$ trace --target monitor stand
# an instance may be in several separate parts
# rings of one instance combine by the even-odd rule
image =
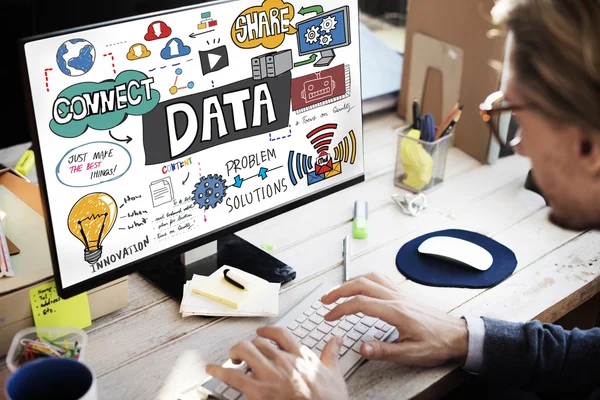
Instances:
[[[317,62],[313,64],[316,67],[324,67],[329,66],[335,57],[335,51],[329,49],[327,50],[320,51],[321,57]]]
[[[271,282],[287,283],[295,278],[296,274],[292,268],[279,260],[236,235],[230,235],[186,253],[168,263],[150,266],[139,270],[140,274],[160,289],[180,302],[183,294],[183,286],[194,274],[208,276],[224,265],[228,265],[248,272]]]

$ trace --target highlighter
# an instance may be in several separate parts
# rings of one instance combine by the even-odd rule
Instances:
[[[368,205],[366,201],[356,201],[354,207],[353,233],[353,237],[357,239],[366,239],[368,235]]]
[[[14,169],[24,176],[26,176],[33,167],[35,163],[34,153],[31,146],[29,149],[24,152]]]

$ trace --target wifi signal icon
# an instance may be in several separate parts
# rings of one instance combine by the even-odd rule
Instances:
[[[308,175],[308,174],[313,168],[312,160],[312,156],[308,156],[304,154],[296,153],[294,151],[290,151],[288,161],[288,169],[289,175],[291,182],[294,186],[297,185],[298,181],[295,176],[294,172],[294,168],[297,170],[298,179],[303,179],[304,175]]]
[[[334,132],[328,132],[320,133],[327,130],[334,130],[337,128],[337,124],[326,124],[314,129],[305,136],[310,140],[311,144],[314,148],[319,156],[320,157],[329,154],[329,147],[332,141],[333,135],[334,137]]]
[[[352,129],[348,134],[348,135],[343,138],[334,149],[334,156],[336,161],[350,162],[351,165],[355,163],[357,148],[357,143],[355,135]]]

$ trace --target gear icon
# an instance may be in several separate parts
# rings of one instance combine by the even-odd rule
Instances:
[[[327,34],[320,37],[320,45],[323,46],[328,46],[332,41],[333,40],[331,35]]]
[[[330,16],[328,17],[323,19],[320,25],[322,31],[329,34],[332,30],[334,30],[338,22],[334,16]]]
[[[195,185],[196,189],[192,193],[194,196],[194,202],[204,209],[214,208],[223,201],[226,196],[226,189],[225,185],[226,181],[222,179],[222,175],[209,175],[206,177],[201,177],[200,182]]]
[[[304,36],[306,40],[307,43],[312,44],[317,43],[317,42],[320,37],[319,28],[316,26],[310,26],[312,27],[308,28]]]

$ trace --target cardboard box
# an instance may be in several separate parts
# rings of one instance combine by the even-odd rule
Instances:
[[[7,237],[13,241],[19,252],[11,256],[11,263],[15,272],[15,277],[0,278],[0,355],[5,355],[15,334],[23,328],[34,326],[29,297],[29,289],[38,285],[52,281],[53,274],[44,218],[44,212],[39,188],[14,170],[1,170],[0,175],[0,206],[6,214],[3,225]],[[92,320],[127,306],[128,301],[128,278],[124,277],[89,291],[88,296]]]
[[[450,109],[442,104],[442,99],[450,97],[443,89],[450,90],[455,82],[449,82],[450,78],[444,76],[444,72],[438,67],[425,64],[411,66],[413,55],[418,52],[427,52],[429,49],[415,49],[414,44],[415,34],[419,33],[462,51],[463,56],[462,75],[458,92],[458,98],[464,107],[461,119],[455,130],[455,146],[482,162],[487,162],[491,138],[487,127],[479,116],[479,105],[489,94],[499,90],[505,51],[505,38],[489,39],[488,34],[491,29],[497,28],[491,21],[490,13],[495,0],[409,0],[408,4],[406,34],[406,46],[401,88],[409,88],[412,74],[412,68],[418,68],[421,76],[425,70],[425,82],[415,83],[421,86],[422,96],[416,97],[421,100],[423,114],[430,111],[438,122]],[[401,90],[398,105],[398,114],[410,123],[413,119],[410,110],[413,98],[409,98],[408,90]]]

